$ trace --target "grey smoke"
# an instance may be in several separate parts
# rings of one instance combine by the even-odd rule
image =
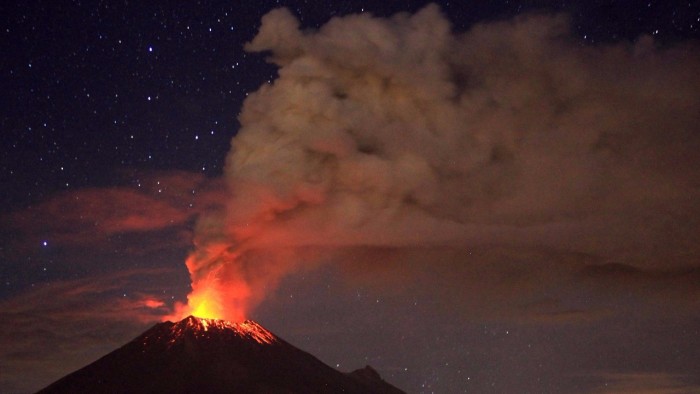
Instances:
[[[195,254],[203,256],[193,268],[194,281],[215,267],[252,284],[251,307],[260,302],[280,279],[304,263],[293,250],[360,248],[465,248],[486,247],[543,249],[584,254],[644,267],[674,267],[697,264],[699,224],[700,81],[698,47],[688,43],[665,49],[646,36],[634,42],[586,47],[572,36],[565,15],[532,15],[476,25],[465,33],[455,33],[437,6],[431,5],[414,15],[398,14],[386,20],[363,14],[334,18],[317,30],[301,30],[299,22],[288,9],[276,9],[264,16],[258,35],[245,47],[247,51],[266,52],[279,69],[279,78],[247,97],[240,116],[241,130],[233,140],[224,176],[232,193],[226,210],[201,219]],[[206,246],[223,244],[227,252]],[[285,250],[284,259],[274,251]]]

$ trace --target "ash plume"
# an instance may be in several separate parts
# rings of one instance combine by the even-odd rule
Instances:
[[[303,30],[288,9],[275,9],[263,17],[259,33],[246,47],[247,51],[269,53],[269,59],[279,67],[279,78],[248,96],[240,115],[241,130],[233,140],[224,175],[231,194],[224,211],[203,216],[196,227],[196,247],[187,263],[194,283],[189,306],[202,292],[219,317],[238,319],[262,301],[285,275],[308,264],[347,258],[359,248],[458,248],[494,247],[556,250],[591,255],[643,267],[697,265],[699,219],[700,83],[698,47],[691,43],[663,49],[649,37],[640,37],[636,42],[586,46],[574,39],[566,15],[533,15],[475,25],[466,33],[455,33],[437,6],[430,5],[414,15],[401,14],[385,19],[363,14],[334,18],[317,30]],[[333,257],[321,258],[325,251],[333,250]]]

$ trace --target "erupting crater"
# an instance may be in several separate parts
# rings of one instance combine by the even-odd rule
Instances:
[[[242,322],[233,322],[225,320],[195,317],[191,315],[182,320],[173,324],[169,330],[169,342],[173,343],[189,335],[199,338],[208,338],[230,335],[238,336],[242,339],[249,339],[261,344],[271,344],[280,341],[276,336],[254,321],[250,320],[246,320]]]

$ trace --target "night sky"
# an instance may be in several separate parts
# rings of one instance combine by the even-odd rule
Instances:
[[[240,277],[250,284],[252,301],[246,301],[247,316],[342,372],[371,365],[389,382],[410,393],[494,392],[687,393],[700,391],[700,164],[700,3],[696,1],[532,1],[467,2],[383,1],[313,1],[193,2],[175,6],[161,2],[22,2],[2,5],[0,206],[0,393],[30,393],[124,344],[170,313],[192,289],[185,261],[190,253],[201,259],[196,272],[207,274],[209,250],[221,244],[243,257],[217,271],[224,286]]]

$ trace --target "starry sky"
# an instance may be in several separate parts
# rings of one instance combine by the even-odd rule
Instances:
[[[197,2],[175,5],[157,2],[28,1],[2,4],[0,209],[0,392],[29,393],[117,348],[168,314],[191,290],[185,261],[195,241],[209,245],[202,223],[224,211],[235,212],[232,227],[256,218],[239,212],[288,212],[239,238],[250,240],[258,254],[246,263],[275,271],[274,279],[257,284],[265,293],[251,308],[249,316],[283,338],[345,372],[370,364],[390,383],[410,393],[493,392],[699,392],[700,322],[699,178],[700,116],[699,78],[700,3],[696,1],[442,1],[425,13],[426,1],[281,1]],[[313,94],[290,93],[294,82],[331,72],[335,99],[354,100],[353,113],[340,104],[324,117],[354,131],[360,155],[382,158],[384,164],[351,161],[335,133],[298,146],[338,158],[338,179],[351,179],[367,188],[359,190],[341,181],[321,191],[286,189],[296,178],[293,148],[262,137],[269,126],[294,134],[276,109],[291,105],[314,125],[317,110]],[[402,57],[396,53],[434,53],[402,35],[407,24],[420,33],[445,24],[445,45],[434,44],[439,57]],[[377,101],[337,69],[344,61],[353,72],[383,75],[399,87],[379,91]],[[248,201],[268,198],[247,184],[259,181],[281,196],[294,193],[300,205],[289,208],[282,196],[269,208]],[[423,93],[416,107],[425,117],[406,117],[393,105]],[[374,43],[389,52],[370,52],[354,40],[363,31],[377,32]],[[430,130],[446,131],[435,143],[420,136],[423,119]],[[406,40],[382,47],[383,27]],[[453,129],[472,139],[441,145]],[[432,94],[449,73],[453,91]],[[369,198],[370,206],[337,202],[347,197]],[[391,127],[417,131],[399,142]],[[289,9],[262,22],[263,16],[280,6]],[[278,263],[292,249],[295,263]],[[378,121],[351,122],[360,113]],[[398,214],[384,215],[396,199]],[[290,250],[265,254],[281,243]],[[318,58],[324,66],[300,62]],[[406,188],[389,182],[398,177]]]

